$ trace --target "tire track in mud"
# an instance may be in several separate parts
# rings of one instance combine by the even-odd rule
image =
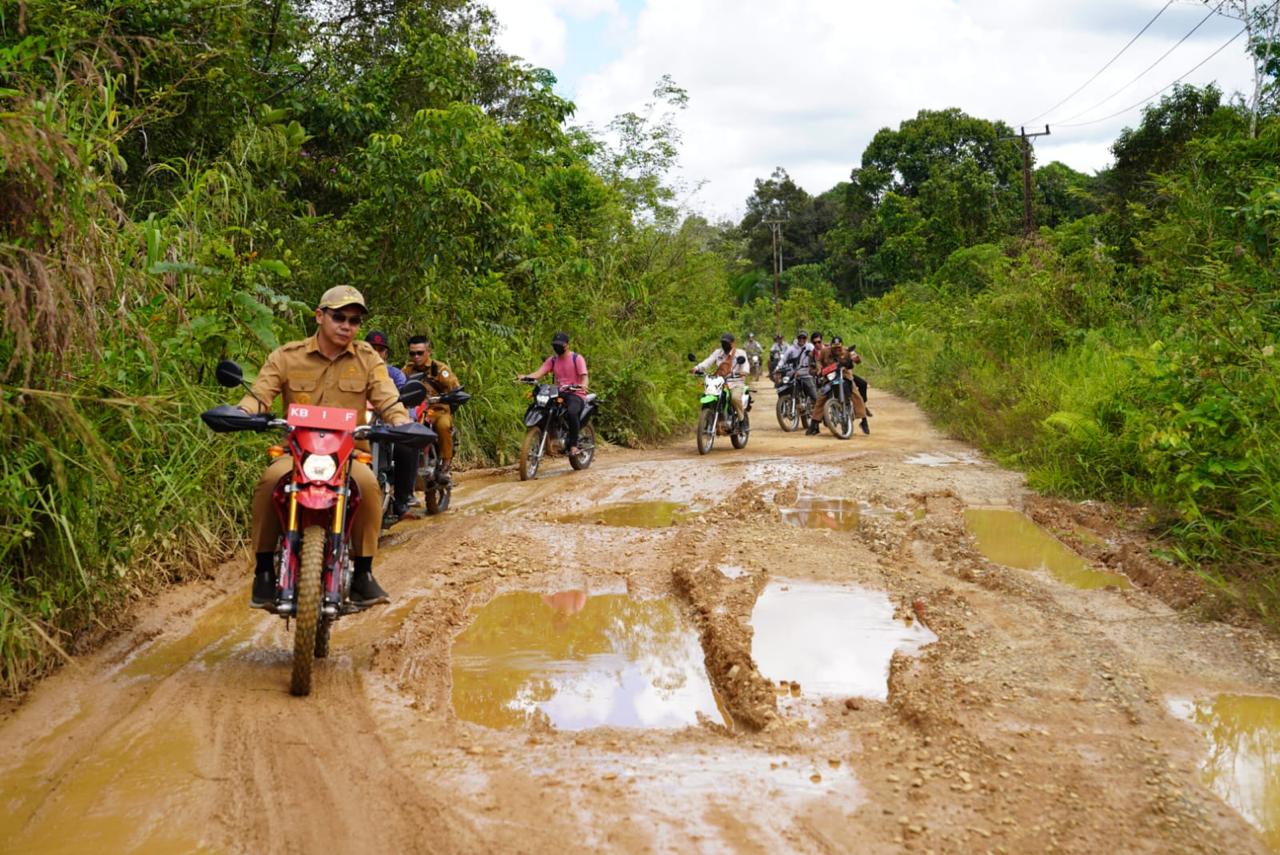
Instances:
[[[346,850],[458,852],[508,850],[537,853],[621,850],[797,851],[1262,851],[1256,832],[1205,787],[1198,776],[1202,739],[1165,709],[1168,695],[1200,689],[1275,691],[1279,653],[1270,639],[1217,624],[1192,622],[1166,606],[1189,589],[1165,567],[1139,558],[1143,541],[1105,515],[1042,503],[1017,478],[935,433],[909,403],[881,395],[871,436],[845,441],[781,433],[770,423],[765,392],[748,449],[695,455],[690,438],[650,453],[605,449],[590,470],[570,475],[554,460],[536,482],[517,482],[508,472],[461,476],[448,514],[398,526],[386,542],[377,573],[396,603],[337,624],[331,659],[318,663],[310,699],[287,695],[290,640],[279,620],[247,611],[243,566],[226,566],[215,584],[186,585],[143,612],[134,630],[46,682],[0,723],[0,849],[56,851],[73,831],[108,849],[143,845],[236,852]],[[494,730],[460,718],[452,701],[454,640],[484,606],[519,591],[671,601],[698,636],[706,674],[729,721],[670,730],[616,727],[561,731],[545,722]],[[894,653],[886,666],[887,699],[782,690],[754,658],[753,610],[767,585],[788,582],[884,591],[899,621],[920,621],[938,636],[916,656]],[[995,566],[976,551],[962,516],[966,506],[1027,507],[1098,545],[1095,558],[1156,591],[1074,591],[1038,574]],[[861,502],[862,516],[850,531],[783,527],[778,509],[811,492]],[[597,508],[647,501],[677,502],[696,514],[656,528],[596,525]],[[550,624],[553,634],[574,626],[571,615]],[[800,615],[797,637],[814,630]],[[948,465],[916,466],[912,456]]]

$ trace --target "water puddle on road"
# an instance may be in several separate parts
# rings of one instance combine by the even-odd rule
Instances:
[[[584,591],[564,591],[553,594],[512,592],[500,595],[474,612],[471,624],[456,638],[452,653],[453,705],[458,718],[494,728],[516,728],[540,723],[566,731],[605,726],[632,728],[677,728],[698,723],[699,714],[723,723],[704,668],[699,639],[670,600],[636,600],[621,594],[590,595]]]
[[[247,585],[243,590],[231,594],[205,612],[187,635],[172,641],[156,643],[142,650],[126,663],[121,672],[127,677],[166,677],[189,663],[212,664],[226,658],[236,645],[247,639],[253,628],[252,618],[259,614],[248,607],[249,589]]]
[[[886,700],[890,658],[897,649],[913,654],[938,638],[922,624],[898,620],[887,594],[867,589],[792,582],[770,583],[757,600],[750,620],[754,631],[752,654],[762,674],[776,683],[787,680],[793,690],[816,696],[855,696]]]
[[[965,510],[966,525],[976,539],[980,552],[994,562],[1010,567],[1027,570],[1046,570],[1060,581],[1075,588],[1088,590],[1109,587],[1129,588],[1130,584],[1123,575],[1093,569],[1089,563],[1019,511],[1008,509],[970,509]]]
[[[621,527],[659,528],[675,525],[696,515],[684,504],[666,501],[641,502],[601,506],[593,510],[554,517],[555,521],[561,523],[594,524]]]
[[[982,461],[976,455],[966,452],[959,452],[954,454],[939,452],[933,453],[919,453],[903,459],[905,464],[916,465],[934,468],[956,465],[979,465]]]
[[[816,496],[801,496],[794,506],[780,509],[782,522],[793,527],[809,529],[826,529],[836,531],[849,531],[858,529],[863,509],[859,503],[853,500]]]
[[[1206,754],[1201,766],[1201,776],[1204,784],[1261,831],[1264,841],[1272,851],[1280,851],[1280,698],[1268,696],[1228,695],[1199,700],[1170,699],[1169,706],[1174,715],[1199,727],[1206,741]]]
[[[203,784],[197,773],[197,736],[185,721],[173,720],[141,732],[110,735],[66,771],[50,777],[35,775],[0,778],[0,849],[16,852],[120,852],[153,853],[206,851],[194,837],[182,833],[174,819],[202,803],[195,790]]]

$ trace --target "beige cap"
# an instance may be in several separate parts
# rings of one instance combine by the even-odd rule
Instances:
[[[367,312],[368,308],[361,293],[353,287],[348,285],[332,287],[323,294],[317,308],[322,309],[336,309],[351,305],[358,305]]]

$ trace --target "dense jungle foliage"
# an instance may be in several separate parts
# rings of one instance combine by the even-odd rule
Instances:
[[[1280,610],[1280,466],[1277,461],[1280,190],[1280,132],[1274,55],[1262,53],[1257,115],[1212,89],[1177,88],[1115,142],[1113,167],[1091,177],[1054,162],[1034,169],[1035,236],[1022,237],[1021,152],[1010,127],[953,110],[926,111],[876,135],[845,182],[811,197],[781,169],[757,183],[741,223],[712,224],[677,209],[667,177],[679,154],[678,114],[686,94],[664,77],[644,111],[623,114],[599,134],[576,126],[549,73],[504,55],[494,44],[492,15],[471,0],[41,0],[0,0],[0,683],[12,693],[53,663],[60,648],[90,642],[128,600],[226,559],[244,534],[248,488],[261,466],[261,441],[211,436],[196,416],[228,396],[210,377],[218,358],[234,357],[252,372],[274,345],[307,334],[316,296],[337,282],[357,285],[400,352],[409,334],[427,333],[476,398],[461,414],[463,463],[504,463],[514,455],[523,393],[510,379],[545,357],[551,332],[564,328],[590,361],[607,439],[627,445],[659,440],[693,420],[680,354],[709,349],[720,329],[775,330],[770,235],[762,220],[783,218],[780,329],[827,328],[854,340],[869,359],[871,379],[909,394],[952,431],[983,446],[1051,492],[1146,504],[1174,553],[1268,615]]]
[[[505,56],[494,46],[491,14],[466,0],[251,0],[234,4],[201,0],[45,0],[37,4],[0,0],[0,361],[0,672],[10,692],[49,663],[53,649],[105,624],[126,599],[225,559],[244,533],[247,490],[262,462],[261,441],[212,437],[197,413],[229,397],[211,378],[218,358],[234,357],[252,373],[274,345],[308,334],[317,296],[334,283],[361,287],[374,310],[367,327],[386,330],[402,358],[408,335],[424,332],[476,397],[461,414],[460,462],[508,461],[518,445],[524,394],[511,379],[542,361],[554,330],[569,331],[603,397],[602,432],[618,444],[657,440],[691,418],[693,401],[675,359],[725,325],[733,305],[705,222],[678,222],[664,178],[679,144],[673,118],[685,96],[671,81],[660,81],[649,111],[618,116],[605,142],[567,123],[573,106],[553,93],[551,76]]]

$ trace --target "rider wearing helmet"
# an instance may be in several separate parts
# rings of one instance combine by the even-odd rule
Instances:
[[[721,337],[719,348],[712,352],[708,358],[699,363],[692,369],[692,373],[705,372],[714,368],[714,374],[726,378],[726,386],[730,391],[731,401],[739,419],[745,416],[743,397],[745,382],[742,373],[747,363],[747,353],[734,346],[735,338],[732,333],[725,332]],[[743,360],[740,364],[739,357]]]

